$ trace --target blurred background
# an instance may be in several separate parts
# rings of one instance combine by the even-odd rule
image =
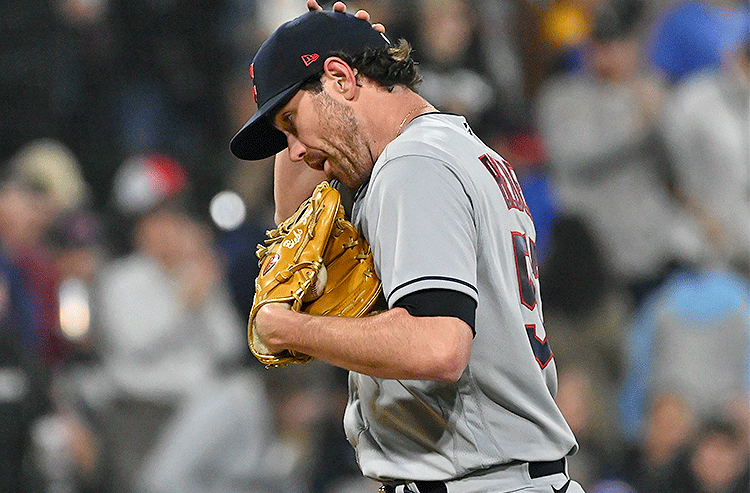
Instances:
[[[240,162],[229,153],[228,141],[255,110],[248,65],[260,44],[279,24],[306,11],[303,0],[6,0],[0,4],[0,308],[0,492],[152,492],[339,493],[376,491],[378,485],[361,478],[340,422],[347,396],[345,372],[319,363],[267,371],[246,350],[246,327],[257,271],[255,248],[272,225],[272,167],[268,161]],[[425,79],[419,91],[441,110],[466,115],[474,130],[514,166],[536,223],[546,326],[559,370],[558,402],[580,441],[581,452],[570,460],[570,471],[590,493],[748,492],[750,449],[750,304],[748,297],[750,238],[750,22],[746,0],[384,0],[347,2],[350,11],[365,7],[393,40],[403,37],[411,42]]]

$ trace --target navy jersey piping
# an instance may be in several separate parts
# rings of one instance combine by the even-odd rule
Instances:
[[[390,299],[392,295],[401,289],[409,285],[419,282],[430,280],[436,280],[454,282],[468,287],[474,291],[478,296],[478,289],[471,284],[465,281],[458,279],[450,277],[442,276],[425,276],[407,281],[396,287],[392,291],[387,300],[390,305]]]

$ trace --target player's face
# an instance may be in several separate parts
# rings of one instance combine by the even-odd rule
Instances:
[[[299,91],[278,113],[274,120],[274,125],[287,135],[288,149],[292,161],[297,162],[304,160],[307,165],[314,169],[324,170],[329,178],[337,178],[350,189],[356,189],[367,180],[373,163],[368,144],[361,131],[354,113],[350,106],[333,99],[325,89],[319,93],[303,90]]]

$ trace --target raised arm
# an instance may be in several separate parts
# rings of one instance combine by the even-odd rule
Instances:
[[[293,214],[302,202],[308,198],[319,183],[327,179],[323,171],[310,168],[304,162],[298,163],[292,162],[286,149],[276,154],[274,165],[274,198],[275,206],[274,221],[278,224]]]
[[[274,196],[275,206],[274,221],[278,224],[293,214],[301,203],[310,196],[315,187],[322,181],[327,180],[324,172],[312,169],[303,164],[296,164],[291,162],[286,149],[276,155],[274,166]],[[307,0],[307,6],[310,11],[323,10],[316,0]],[[364,10],[357,10],[354,16],[370,22],[370,14]],[[346,4],[340,1],[334,4],[332,10],[342,12],[346,11]],[[376,23],[372,27],[381,33],[385,33],[385,28],[382,24]]]

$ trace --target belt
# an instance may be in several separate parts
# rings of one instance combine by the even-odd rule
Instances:
[[[536,479],[542,477],[561,473],[565,473],[566,462],[564,458],[555,461],[541,462],[529,462],[529,474],[532,479]]]
[[[563,458],[555,461],[537,462],[528,462],[529,475],[532,479],[536,479],[555,474],[565,473],[566,460]],[[415,481],[414,484],[419,491],[413,493],[447,493],[447,488],[444,482],[440,481]],[[390,485],[384,485],[378,490],[382,493],[396,493],[396,486]],[[409,493],[410,491],[408,488],[403,491]]]

